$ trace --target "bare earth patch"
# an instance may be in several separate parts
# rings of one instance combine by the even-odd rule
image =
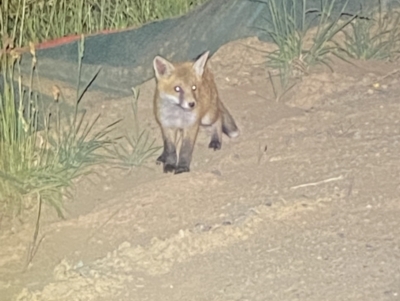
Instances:
[[[214,152],[207,148],[207,136],[200,133],[195,150],[191,173],[177,175],[163,174],[160,166],[151,161],[144,167],[131,170],[99,168],[97,174],[78,180],[73,191],[76,199],[66,201],[66,220],[59,220],[51,210],[46,210],[39,237],[43,239],[31,264],[24,270],[27,248],[32,237],[33,221],[5,223],[0,231],[0,300],[34,301],[67,300],[241,300],[316,300],[400,300],[400,63],[368,62],[355,62],[356,66],[338,61],[333,62],[334,72],[317,69],[303,79],[279,102],[275,101],[264,65],[265,54],[255,49],[265,50],[271,47],[252,38],[225,45],[210,59],[221,96],[240,126],[241,137],[230,140],[224,135],[222,150]],[[107,124],[121,117],[130,118],[129,99],[113,99],[94,91],[84,101],[90,114],[102,113],[103,123]],[[154,81],[142,85],[139,105],[141,124],[147,127],[161,145],[161,136],[152,114]],[[70,93],[67,86],[62,88],[66,96]]]

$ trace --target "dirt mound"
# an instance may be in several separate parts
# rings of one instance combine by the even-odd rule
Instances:
[[[0,236],[0,294],[3,300],[69,300],[342,300],[398,300],[400,278],[400,204],[400,156],[398,151],[400,144],[400,65],[370,62],[357,62],[358,66],[336,62],[334,74],[327,70],[315,70],[277,103],[269,85],[263,52],[254,49],[268,50],[272,47],[252,38],[228,44],[220,49],[212,59],[211,63],[222,98],[237,120],[243,134],[237,140],[224,137],[222,149],[217,152],[208,151],[206,134],[200,133],[193,157],[192,173],[176,175],[163,174],[160,167],[151,162],[145,167],[131,171],[99,168],[98,174],[76,181],[75,199],[67,204],[67,219],[59,221],[50,210],[45,212],[40,234],[42,241],[32,262],[25,272],[21,271],[32,232],[30,224],[16,224]],[[110,100],[105,95],[89,93],[85,101],[91,114],[102,113],[104,124],[126,115],[130,98]],[[139,106],[141,121],[161,143],[160,133],[152,115],[152,100],[154,85],[152,81],[142,85]],[[63,88],[68,95],[68,87]]]

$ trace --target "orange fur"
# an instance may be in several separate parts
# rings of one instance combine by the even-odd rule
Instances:
[[[207,52],[194,62],[172,63],[161,57],[157,56],[153,62],[157,84],[154,100],[154,111],[156,119],[161,129],[164,141],[164,151],[157,161],[164,164],[164,172],[173,172],[177,173],[189,171],[192,153],[198,131],[199,126],[211,127],[212,135],[209,147],[215,149],[220,149],[222,141],[222,132],[231,137],[239,136],[239,131],[231,115],[219,98],[218,91],[212,73],[206,66],[209,52]],[[176,136],[180,133],[182,137],[182,145],[179,152],[179,160],[177,154]]]

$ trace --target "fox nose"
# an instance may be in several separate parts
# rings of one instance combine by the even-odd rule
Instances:
[[[188,104],[190,108],[193,108],[195,106],[195,102],[189,102]]]

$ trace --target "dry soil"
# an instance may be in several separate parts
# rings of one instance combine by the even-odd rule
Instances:
[[[44,211],[39,236],[40,243],[32,261],[24,271],[27,250],[33,234],[34,216],[21,222],[3,223],[0,234],[0,299],[25,301],[130,300],[175,301],[179,300],[208,301],[286,301],[291,300],[314,301],[357,301],[400,300],[400,63],[355,61],[351,64],[337,60],[332,61],[334,72],[321,68],[316,68],[279,99],[275,97],[265,65],[265,52],[270,46],[251,38],[224,45],[212,58],[210,64],[215,75],[221,97],[236,119],[241,131],[240,137],[231,140],[225,135],[221,151],[214,151],[207,148],[209,138],[201,131],[197,142],[190,174],[164,174],[153,158],[140,168],[128,169],[97,167],[96,174],[78,179],[72,191],[74,199],[66,199],[66,220],[61,220],[50,208]],[[83,103],[91,117],[101,112],[103,126],[119,118],[125,118],[124,125],[118,128],[119,134],[131,130],[130,98],[117,99],[98,92],[86,94]],[[139,103],[140,124],[161,144],[161,136],[152,114],[153,80],[142,85]],[[74,93],[70,87],[61,86],[65,98]],[[43,86],[53,86],[50,80],[43,79]]]

